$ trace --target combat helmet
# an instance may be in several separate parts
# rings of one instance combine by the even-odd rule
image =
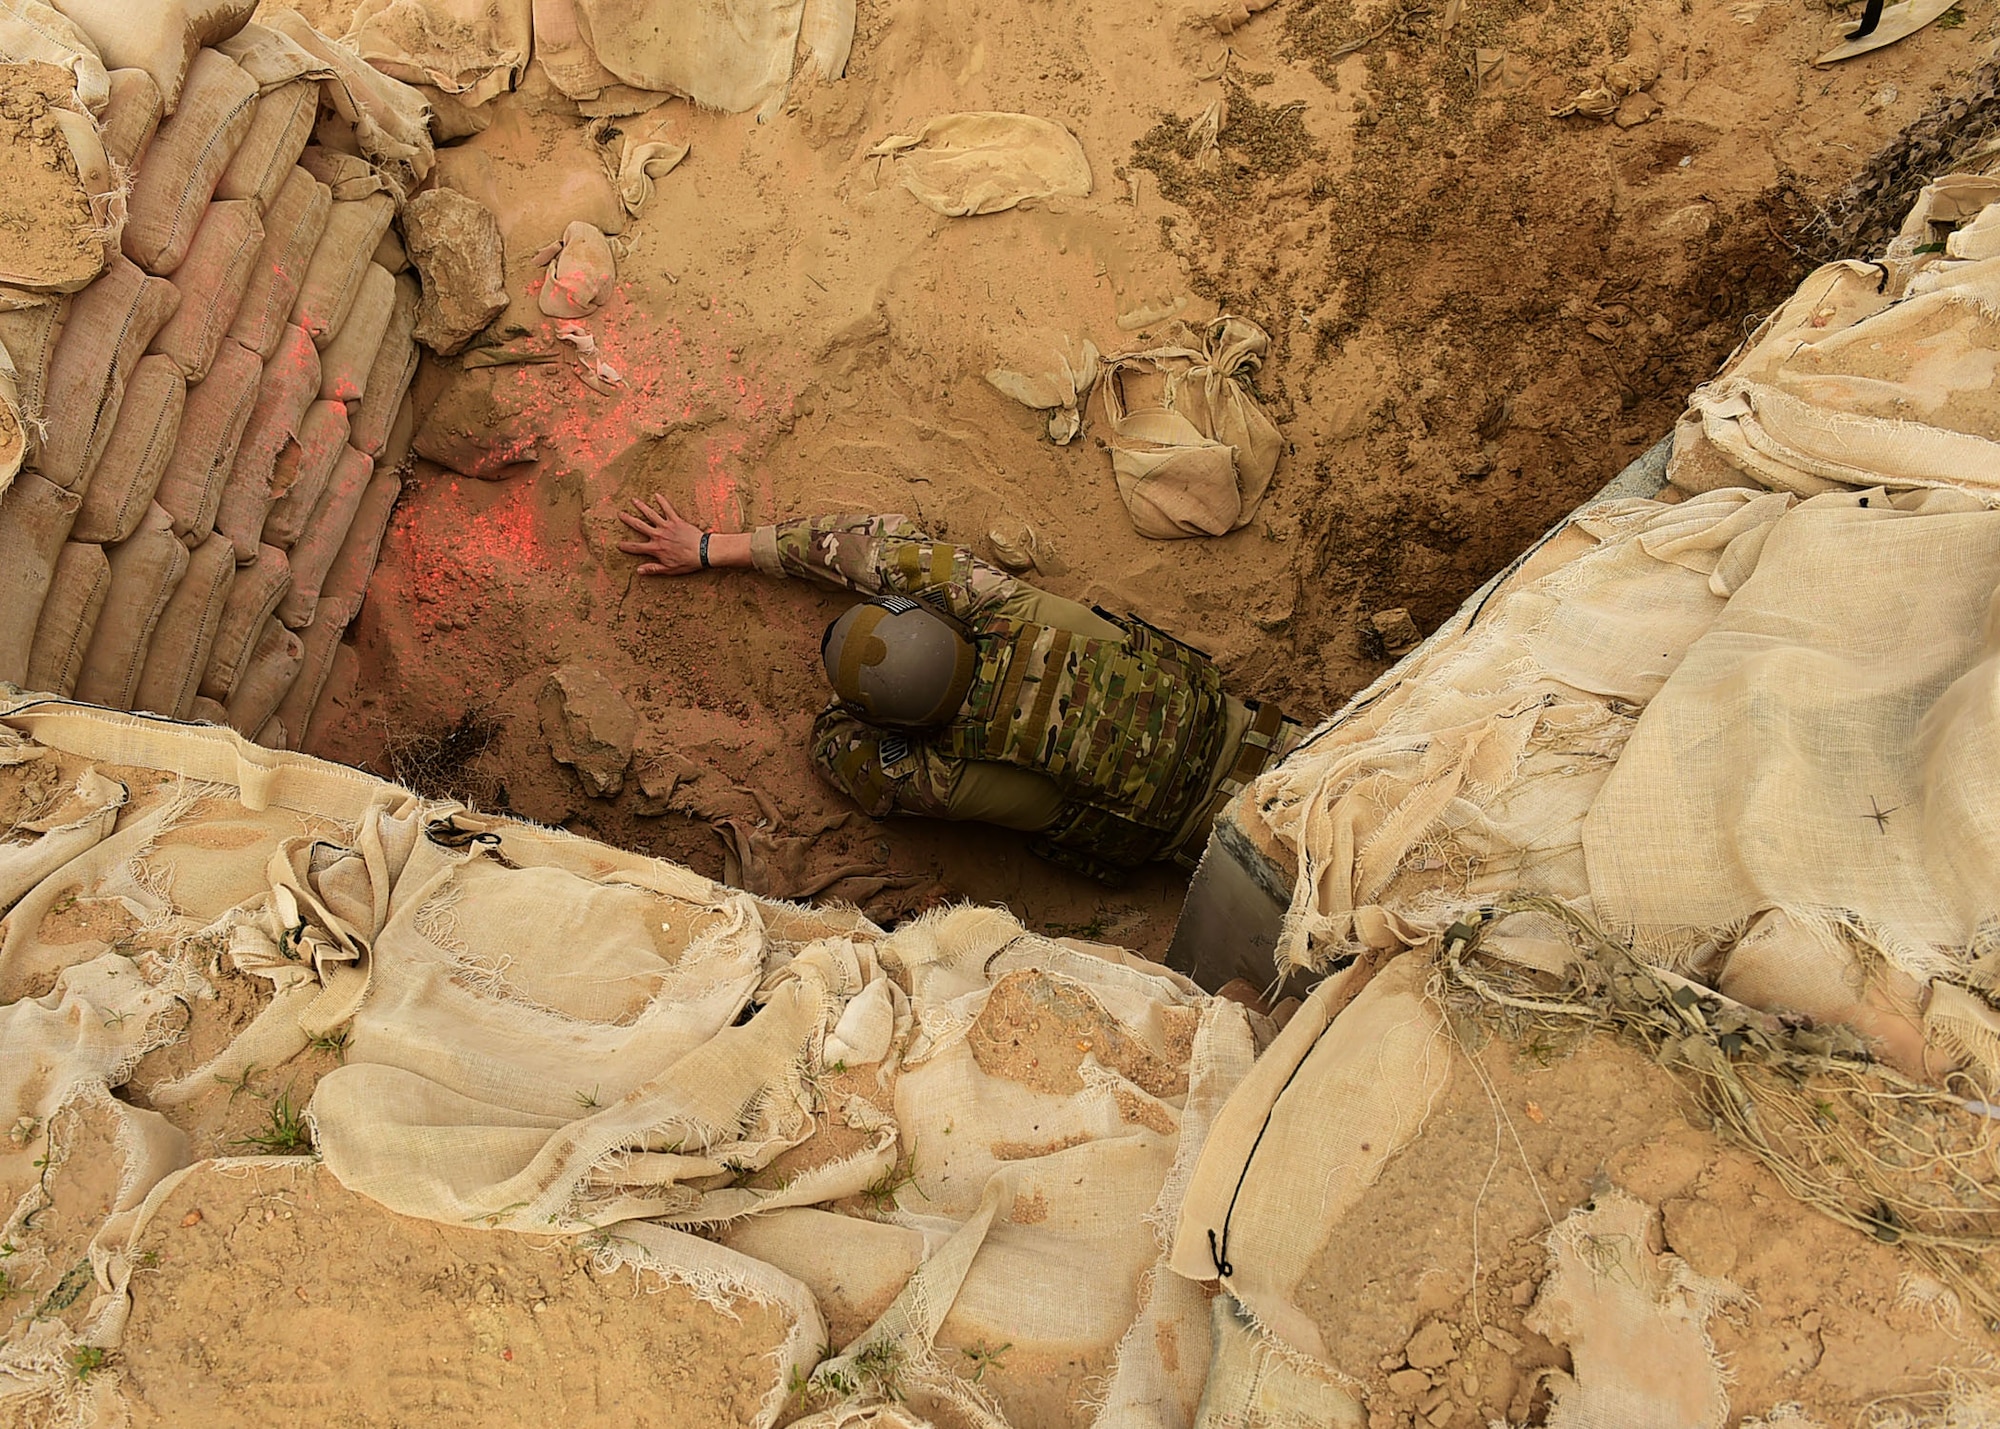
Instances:
[[[925,729],[945,723],[957,712],[972,685],[976,663],[974,646],[954,622],[903,595],[885,595],[852,607],[828,626],[821,645],[825,672],[840,700],[865,721],[876,725]]]

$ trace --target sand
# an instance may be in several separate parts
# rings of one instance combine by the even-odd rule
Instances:
[[[662,492],[694,520],[725,530],[824,509],[903,510],[938,534],[980,545],[996,522],[1025,520],[1038,534],[1049,589],[1144,616],[1215,654],[1234,689],[1318,718],[1378,672],[1358,628],[1372,611],[1404,606],[1427,631],[1496,567],[1668,429],[1684,398],[1802,271],[1791,231],[1981,53],[1993,21],[1978,15],[1825,73],[1807,67],[1836,22],[1819,8],[1696,0],[1615,5],[1470,4],[1447,35],[1432,14],[1335,58],[1390,13],[1340,0],[1273,6],[1224,39],[1195,12],[1092,0],[1062,10],[867,0],[846,80],[800,87],[769,124],[671,103],[616,124],[623,135],[685,138],[693,152],[628,230],[617,290],[589,324],[628,386],[607,398],[556,362],[466,373],[427,362],[418,398],[484,414],[493,441],[530,439],[540,458],[482,482],[418,463],[355,631],[359,683],[335,690],[311,747],[385,772],[389,733],[447,729],[476,707],[500,723],[474,773],[495,804],[721,873],[714,816],[759,814],[737,787],[756,785],[801,829],[842,811],[805,764],[803,738],[824,696],[816,637],[841,600],[745,575],[637,580],[613,515],[632,495]],[[1223,305],[1263,323],[1274,347],[1257,387],[1290,445],[1260,516],[1229,538],[1151,543],[1132,532],[1093,432],[1061,448],[981,374],[1053,340],[1133,347]],[[1035,927],[1163,950],[1184,885],[1162,870],[1112,891],[1042,866],[1011,835],[898,821],[851,825],[820,838],[809,873],[862,862],[917,879],[866,901],[884,919],[953,895],[1006,903]],[[500,198],[513,306],[494,331],[553,351],[527,258],[574,217],[615,213],[571,106],[532,67],[521,92],[490,105],[495,124],[443,167]],[[867,148],[950,108],[1023,110],[1071,125],[1093,166],[1093,193],[975,219],[940,218],[907,194]],[[716,771],[678,810],[648,815],[632,780],[617,801],[593,799],[548,761],[532,702],[549,667],[579,657],[604,669],[644,717],[642,744]],[[1657,71],[1658,116],[1633,128],[1546,112],[1630,57]],[[1188,157],[1188,124],[1218,97],[1230,108],[1212,166]],[[1503,48],[1518,86],[1475,99],[1467,64]]]
[[[52,115],[57,107],[76,109],[73,78],[53,64],[0,64],[0,154],[5,154],[4,183],[0,183],[0,282],[71,292],[103,270],[105,257],[103,235],[92,214],[91,199],[78,172],[77,158]],[[10,422],[0,433],[0,454],[10,449],[18,436]]]

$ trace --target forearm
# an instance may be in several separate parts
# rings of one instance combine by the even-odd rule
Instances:
[[[752,568],[754,564],[752,549],[753,537],[751,533],[718,532],[705,533],[703,550],[707,568],[721,569]]]

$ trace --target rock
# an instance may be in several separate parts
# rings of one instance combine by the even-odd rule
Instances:
[[[1614,123],[1621,129],[1628,129],[1649,121],[1659,115],[1662,106],[1647,93],[1636,92],[1624,97],[1613,116]]]
[[[417,195],[403,208],[405,249],[420,273],[422,288],[414,337],[441,356],[457,353],[505,309],[509,300],[504,286],[502,237],[494,214],[477,200],[450,189],[438,188]]]
[[[1439,1368],[1452,1362],[1458,1356],[1449,1328],[1440,1321],[1432,1320],[1419,1329],[1406,1346],[1406,1358],[1412,1367],[1419,1370]]]
[[[1414,1403],[1423,1397],[1431,1387],[1429,1377],[1420,1369],[1408,1368],[1389,1375],[1387,1381],[1390,1392],[1398,1398]]]
[[[583,665],[564,665],[550,674],[536,700],[542,730],[555,760],[575,769],[586,791],[596,797],[613,797],[622,789],[625,772],[632,760],[639,718],[617,687],[599,671]]]
[[[1406,608],[1395,608],[1375,613],[1369,620],[1369,627],[1380,642],[1385,658],[1397,658],[1420,643],[1423,637]]]
[[[1668,1200],[1662,1208],[1664,1229],[1668,1245],[1699,1274],[1714,1277],[1728,1276],[1735,1268],[1739,1253],[1735,1236],[1726,1213],[1711,1201],[1688,1197]]]
[[[673,794],[683,781],[691,781],[700,774],[699,766],[673,751],[641,751],[635,759],[635,775],[639,791],[633,802],[633,812],[642,817],[657,817],[668,812]]]

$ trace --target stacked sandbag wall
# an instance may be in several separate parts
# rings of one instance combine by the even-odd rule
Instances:
[[[113,707],[222,722],[271,747],[301,746],[347,627],[358,611],[397,495],[407,445],[418,288],[395,230],[408,179],[361,157],[352,92],[328,65],[322,37],[247,24],[253,0],[0,0],[0,59],[62,63],[73,47],[77,115],[88,115],[121,195],[100,275],[71,293],[0,286],[0,377],[11,363],[15,409],[26,434],[25,464],[9,486],[0,475],[0,681]]]

